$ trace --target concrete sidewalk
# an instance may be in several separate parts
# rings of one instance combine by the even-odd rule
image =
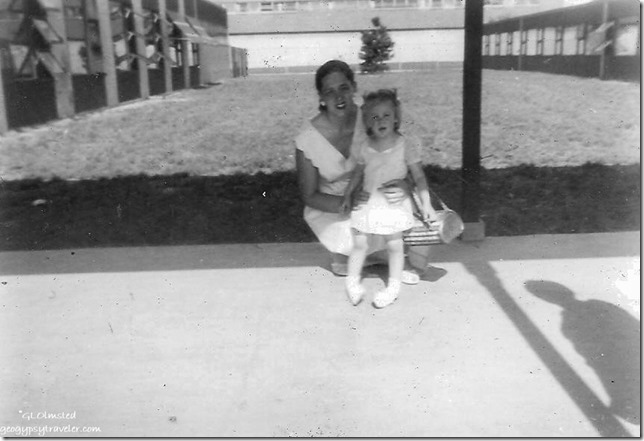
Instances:
[[[144,436],[273,437],[299,436],[342,437],[543,437],[640,436],[640,232],[491,238],[479,243],[457,243],[433,248],[432,263],[420,285],[406,286],[396,304],[378,311],[367,301],[353,308],[343,292],[343,280],[329,273],[327,256],[318,244],[269,244],[68,250],[0,253],[0,397],[0,435],[13,436],[16,429],[55,436],[55,430],[80,430],[63,436],[140,437]],[[382,286],[386,271],[373,269],[365,283],[371,292]],[[87,428],[100,428],[100,432],[82,433]]]

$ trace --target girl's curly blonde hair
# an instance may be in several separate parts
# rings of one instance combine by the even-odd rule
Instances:
[[[399,133],[401,117],[401,104],[397,96],[397,89],[393,88],[394,89],[382,89],[372,92],[368,92],[363,95],[363,103],[361,107],[363,120],[365,127],[367,127],[367,133],[370,137],[372,133],[367,120],[367,114],[369,109],[375,105],[385,102],[388,102],[392,104],[394,111],[394,119],[395,117],[394,128],[395,132]]]

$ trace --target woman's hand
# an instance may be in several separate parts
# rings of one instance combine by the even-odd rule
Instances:
[[[407,198],[409,194],[409,185],[404,179],[400,179],[396,180],[389,181],[382,185],[379,190],[384,194],[389,204],[399,204]]]
[[[350,213],[352,209],[352,205],[351,198],[345,197],[341,205],[339,210],[339,214],[346,215]]]
[[[363,205],[367,203],[370,197],[370,193],[360,190],[361,191],[357,191],[354,193],[353,204],[353,210],[355,210],[359,208]]]

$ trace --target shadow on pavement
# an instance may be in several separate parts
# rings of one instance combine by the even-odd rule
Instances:
[[[541,360],[564,390],[602,437],[628,437],[632,436],[614,415],[613,407],[608,408],[563,357],[506,290],[493,267],[487,262],[476,263],[466,262],[465,265],[469,272],[474,275],[487,290],[512,322],[534,352]],[[592,320],[587,326],[593,326]]]
[[[24,275],[29,274],[99,273],[262,268],[305,267],[315,266],[329,271],[330,257],[320,243],[272,243],[168,246],[74,248],[36,251],[10,251],[0,252],[0,274]],[[621,233],[600,233],[585,235],[545,235],[489,238],[482,242],[464,242],[457,240],[448,245],[432,246],[429,258],[430,263],[463,262],[488,262],[492,261],[596,258],[640,256],[639,232]],[[445,275],[443,268],[430,266],[422,279],[433,283]]]
[[[576,300],[573,292],[561,284],[549,281],[531,280],[525,283],[527,290],[542,300],[558,305],[562,308],[562,334],[573,343],[576,350],[596,372],[611,399],[609,411],[631,423],[640,425],[640,322],[624,310],[610,303],[594,299],[584,301]]]

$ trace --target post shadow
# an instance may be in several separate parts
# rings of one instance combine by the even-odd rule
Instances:
[[[615,416],[612,410],[608,408],[570,365],[515,301],[506,290],[493,267],[487,262],[478,262],[470,261],[463,263],[469,272],[476,277],[492,296],[526,341],[530,347],[541,360],[569,396],[602,437],[632,437]]]
[[[531,280],[526,283],[526,288],[537,297],[562,308],[562,334],[573,343],[576,350],[596,372],[611,400],[608,410],[632,424],[641,425],[640,410],[640,322],[626,311],[610,303],[594,299],[583,301],[575,299],[575,293],[566,287],[556,282],[540,280]]]

